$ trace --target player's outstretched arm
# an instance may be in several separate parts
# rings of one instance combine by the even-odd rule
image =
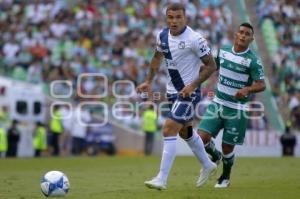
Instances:
[[[151,61],[149,70],[144,82],[145,83],[140,84],[137,88],[137,92],[140,93],[145,92],[149,92],[150,86],[154,77],[158,71],[162,60],[163,58],[163,53],[160,52],[156,50],[153,57]]]

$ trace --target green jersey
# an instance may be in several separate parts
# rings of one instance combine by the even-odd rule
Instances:
[[[223,47],[219,49],[218,54],[215,60],[217,65],[219,69],[219,78],[216,90],[216,94],[213,100],[215,102],[230,108],[242,110],[248,110],[249,108],[247,103],[249,100],[249,96],[241,100],[239,100],[234,97],[238,90],[247,86],[252,85],[253,81],[260,80],[264,80],[264,75],[263,68],[260,61],[255,54],[249,48],[245,51],[241,53],[236,53],[231,45],[230,47]]]

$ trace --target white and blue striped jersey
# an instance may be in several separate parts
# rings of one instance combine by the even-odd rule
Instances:
[[[185,86],[190,84],[198,78],[201,63],[202,63],[200,58],[206,55],[210,54],[211,51],[209,47],[205,38],[201,34],[194,31],[190,27],[186,26],[182,32],[182,33],[176,36],[172,36],[170,33],[169,28],[164,29],[158,33],[156,43],[157,47],[157,51],[164,53],[165,63],[168,70],[168,76],[167,93],[175,94],[184,88]]]

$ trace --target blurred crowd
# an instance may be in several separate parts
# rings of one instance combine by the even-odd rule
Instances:
[[[119,80],[129,80],[135,85],[142,82],[146,74],[155,44],[155,37],[159,30],[165,26],[164,12],[166,4],[173,1],[143,0],[139,1],[125,0],[109,1],[99,0],[75,1],[61,0],[57,1],[45,0],[41,1],[37,0],[28,1],[12,0],[0,1],[1,10],[0,15],[0,54],[0,68],[4,68],[5,73],[16,79],[27,81],[33,83],[41,83],[48,85],[55,80],[70,80],[74,88],[78,88],[77,82],[80,82],[80,93],[87,95],[99,94],[102,89],[100,79],[89,77],[78,80],[79,75],[85,73],[92,73],[104,75],[108,80],[108,95],[101,100],[111,105],[117,101],[122,100],[113,95],[112,88],[113,83]],[[209,41],[214,51],[221,45],[229,44],[232,37],[232,14],[227,4],[220,0],[205,1],[201,0],[181,0],[186,6],[189,26],[202,33]],[[166,71],[163,67],[155,79],[153,92],[165,93]],[[134,87],[120,84],[117,89],[118,94],[130,93]],[[68,87],[63,84],[57,88],[56,93],[68,93]],[[73,98],[78,101],[82,100],[75,92]],[[134,101],[139,100],[137,96],[133,96],[130,100]],[[157,101],[164,100],[164,95],[160,95]]]
[[[257,4],[257,15],[261,24],[264,19],[271,19],[276,30],[277,39],[279,44],[278,50],[274,56],[272,56],[272,78],[270,78],[273,93],[280,107],[284,107],[287,112],[288,118],[288,125],[290,125],[294,128],[300,130],[300,0],[259,0]]]
[[[79,1],[69,1],[65,0],[55,1],[46,0],[42,1],[37,0],[31,1],[11,1],[7,0],[0,3],[1,8],[0,23],[1,32],[0,43],[2,57],[1,65],[15,77],[34,83],[49,82],[62,79],[75,81],[80,73],[100,73],[106,75],[111,83],[117,80],[128,79],[135,83],[142,81],[149,63],[155,43],[155,35],[164,25],[164,5],[169,1],[132,1],[128,0],[110,1],[99,0]],[[219,1],[210,1],[213,3],[203,3],[204,1],[195,0],[193,1],[184,1],[187,5],[187,13],[189,20],[189,25],[204,34],[216,50],[219,45],[229,43],[228,33],[231,29],[231,13],[226,6]],[[158,90],[164,89],[164,79],[165,74],[162,72],[158,77],[156,86]],[[90,91],[94,85],[90,85],[89,82],[82,82],[83,89]]]

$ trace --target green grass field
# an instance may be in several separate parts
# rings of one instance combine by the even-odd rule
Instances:
[[[156,174],[159,165],[160,157],[156,156],[153,157],[90,157],[68,158],[23,159],[4,159],[0,160],[0,199],[32,199],[45,198],[40,191],[40,181],[43,174],[50,170],[60,170],[66,173],[69,178],[71,185],[70,191],[66,198],[79,199],[154,199],[158,198],[165,199],[194,199],[198,198],[203,199],[296,199],[300,198],[300,158],[237,158],[233,172],[231,182],[231,187],[225,190],[216,190],[213,186],[217,176],[210,180],[203,188],[195,188],[195,182],[198,176],[199,168],[198,163],[194,157],[177,157],[169,178],[168,189],[164,191],[158,191],[149,189],[144,186],[143,182]],[[218,176],[222,170],[219,167]]]

